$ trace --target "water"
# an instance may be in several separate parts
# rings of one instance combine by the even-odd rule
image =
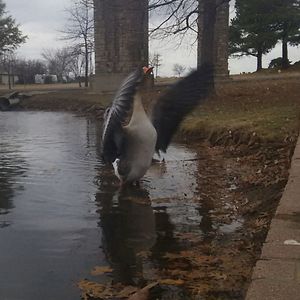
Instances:
[[[56,113],[33,113],[15,112],[13,113],[0,113],[0,237],[1,241],[0,254],[0,299],[78,299],[78,291],[75,284],[95,262],[104,261],[104,255],[98,250],[102,232],[97,225],[98,216],[95,212],[95,195],[97,188],[93,182],[99,162],[96,157],[95,148],[95,127],[91,126],[89,121],[83,118],[77,118],[71,115]]]
[[[160,266],[162,254],[179,249],[177,237],[189,233],[195,233],[202,238],[211,230],[216,230],[211,220],[206,217],[211,208],[199,204],[201,199],[198,184],[199,160],[204,159],[193,150],[179,145],[170,147],[165,163],[155,163],[142,181],[141,187],[121,191],[110,167],[103,166],[97,154],[99,142],[99,124],[86,118],[65,113],[31,112],[0,112],[0,267],[0,299],[14,300],[51,299],[80,299],[80,292],[76,284],[82,279],[91,277],[90,271],[96,266],[110,266],[113,270],[112,274],[100,277],[100,281],[107,282],[111,280],[125,284],[139,284],[155,277],[150,271]],[[240,223],[230,227],[223,223],[224,233],[239,227]],[[141,260],[139,254],[151,250],[151,255]]]

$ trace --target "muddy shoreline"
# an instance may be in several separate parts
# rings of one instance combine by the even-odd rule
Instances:
[[[201,196],[192,200],[200,206],[199,214],[204,216],[199,225],[202,234],[196,231],[180,232],[175,232],[170,236],[164,231],[158,237],[160,247],[138,253],[138,257],[143,261],[157,261],[152,267],[144,265],[143,272],[137,276],[134,285],[111,281],[104,283],[103,279],[92,276],[78,283],[84,299],[122,299],[122,295],[129,291],[126,298],[133,299],[220,299],[224,300],[237,299],[244,299],[251,279],[252,269],[260,255],[262,245],[266,237],[271,222],[287,181],[291,153],[295,145],[255,147],[246,149],[242,146],[211,146],[207,143],[194,143],[193,148],[198,149],[200,160],[194,162],[199,170],[197,177],[197,188]],[[174,199],[152,199],[152,208],[170,205]],[[113,263],[110,267],[101,266],[100,275],[113,276],[116,267]],[[167,245],[176,241],[176,247],[170,250]],[[179,201],[188,201],[184,197]]]

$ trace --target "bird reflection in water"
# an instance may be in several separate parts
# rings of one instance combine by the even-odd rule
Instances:
[[[104,192],[99,192],[96,197],[100,207],[100,216],[101,220],[99,224],[102,228],[103,236],[102,246],[106,256],[113,269],[113,277],[115,282],[119,282],[128,285],[142,284],[144,280],[143,275],[143,263],[142,252],[150,250],[156,242],[155,219],[148,192],[146,190],[136,187],[124,188],[114,192],[106,188]]]

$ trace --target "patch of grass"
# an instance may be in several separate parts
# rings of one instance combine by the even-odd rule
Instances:
[[[297,134],[298,128],[298,110],[291,107],[272,107],[257,111],[241,111],[237,110],[233,111],[222,111],[216,112],[208,111],[204,111],[198,114],[195,114],[187,119],[183,124],[181,128],[183,132],[192,134],[204,132],[209,133],[213,131],[232,130],[232,131],[237,130],[247,131],[256,134],[262,138],[267,140],[282,139],[286,138],[289,135]]]
[[[180,133],[187,135],[195,135],[206,138],[215,132],[234,131],[247,132],[257,136],[264,141],[282,141],[298,135],[300,108],[300,92],[295,83],[283,83],[282,88],[278,88],[278,83],[263,82],[261,83],[253,83],[257,88],[250,86],[251,83],[246,83],[239,86],[235,85],[231,89],[230,84],[214,97],[210,99],[183,122]]]

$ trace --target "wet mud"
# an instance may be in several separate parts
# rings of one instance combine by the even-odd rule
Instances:
[[[238,146],[213,146],[203,143],[189,145],[173,144],[161,162],[155,162],[141,182],[141,186],[121,189],[111,167],[102,165],[98,155],[99,137],[99,124],[86,118],[60,113],[39,113],[20,112],[1,115],[0,121],[9,117],[0,127],[1,134],[0,187],[0,237],[7,242],[0,249],[0,261],[3,271],[0,277],[0,297],[18,300],[21,292],[23,299],[61,299],[190,299],[243,299],[249,283],[252,269],[258,256],[272,217],[286,182],[293,144],[277,145],[262,145],[254,147]]]

